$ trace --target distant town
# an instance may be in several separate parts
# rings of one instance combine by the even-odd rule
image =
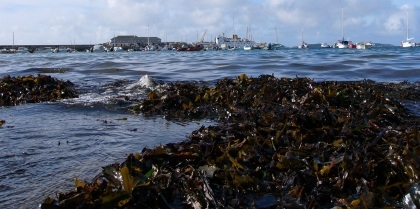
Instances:
[[[205,32],[197,43],[175,42],[163,42],[159,37],[139,37],[135,35],[122,35],[113,37],[107,42],[99,44],[86,44],[53,45],[6,45],[0,46],[0,53],[30,53],[51,52],[55,53],[62,52],[96,52],[129,51],[155,51],[166,50],[189,51],[212,50],[252,50],[256,49],[275,50],[285,48],[298,48],[302,49],[315,48],[345,48],[366,49],[377,46],[383,47],[393,45],[382,44],[367,42],[352,43],[352,41],[346,40],[340,40],[330,45],[326,43],[312,44],[307,44],[303,39],[300,45],[293,47],[286,47],[278,43],[257,43],[248,37],[244,38],[240,38],[237,34],[234,34],[230,37],[226,37],[224,34],[217,36],[213,42],[208,42],[204,41]],[[403,48],[405,43],[409,48],[410,47],[420,46],[420,43],[416,43],[403,41],[401,45]]]

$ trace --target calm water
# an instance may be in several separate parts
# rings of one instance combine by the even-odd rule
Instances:
[[[275,51],[256,50],[252,51],[153,52],[109,53],[94,54],[90,53],[26,54],[0,54],[0,78],[7,74],[13,76],[33,74],[46,74],[75,83],[80,93],[80,98],[51,103],[29,104],[12,107],[0,107],[0,119],[7,121],[0,130],[0,208],[37,208],[40,202],[47,196],[54,196],[56,192],[66,192],[74,188],[73,177],[88,181],[101,171],[101,167],[116,162],[122,162],[129,153],[138,152],[144,148],[187,139],[189,133],[203,125],[211,125],[215,121],[170,122],[160,117],[147,117],[132,114],[125,109],[129,105],[118,96],[128,96],[134,98],[142,98],[148,89],[140,86],[139,80],[145,75],[161,83],[183,80],[212,81],[245,73],[250,76],[256,77],[262,74],[273,74],[277,77],[309,77],[317,81],[326,80],[351,81],[369,79],[380,82],[420,82],[420,48],[404,49],[397,47],[366,50],[312,49],[308,50],[287,49]],[[414,109],[420,109],[418,104],[414,104]]]

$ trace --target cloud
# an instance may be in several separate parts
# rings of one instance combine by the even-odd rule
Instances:
[[[185,0],[140,0],[62,0],[58,1],[50,0],[2,0],[0,4],[0,18],[4,20],[0,34],[0,44],[10,44],[12,31],[17,36],[16,42],[24,44],[67,43],[71,40],[81,43],[106,42],[115,35],[157,36],[168,41],[195,41],[201,37],[206,29],[206,40],[209,41],[218,35],[224,33],[229,36],[235,31],[240,37],[245,37],[247,28],[251,28],[253,40],[273,42],[276,38],[276,28],[280,42],[289,46],[299,44],[302,26],[304,30],[305,41],[311,43],[332,42],[341,37],[341,27],[344,26],[345,37],[351,37],[353,41],[368,40],[397,44],[405,34],[405,11],[409,9],[410,19],[410,33],[414,34],[418,33],[416,26],[420,15],[417,9],[420,3],[401,4],[396,0],[344,0],[340,1],[332,0],[218,0],[207,1]],[[341,21],[341,7],[344,7],[344,20]]]

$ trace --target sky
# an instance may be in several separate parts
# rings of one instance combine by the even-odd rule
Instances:
[[[240,38],[245,38],[248,30],[252,40],[257,42],[278,43],[288,46],[296,46],[303,40],[308,43],[313,44],[325,42],[331,44],[344,37],[354,42],[369,41],[397,45],[406,38],[407,13],[409,22],[409,36],[414,38],[414,42],[420,42],[420,0],[415,0],[0,0],[0,18],[1,22],[0,39],[0,45],[73,44],[92,44],[108,42],[112,37],[120,35],[129,35],[158,37],[165,41],[174,41],[195,42],[204,37],[204,41],[212,41],[219,35],[231,36],[235,32]]]

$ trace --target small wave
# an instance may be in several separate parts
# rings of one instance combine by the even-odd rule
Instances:
[[[147,75],[142,76],[137,82],[126,87],[127,90],[131,90],[139,88],[146,88],[153,89],[157,87],[158,85],[158,83],[153,79],[146,74]]]
[[[71,70],[70,68],[62,68],[59,67],[55,68],[30,68],[25,70],[24,72],[28,72],[43,73],[65,73]]]

